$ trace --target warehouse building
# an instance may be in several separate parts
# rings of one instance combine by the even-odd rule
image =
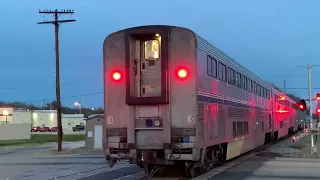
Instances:
[[[12,107],[0,107],[0,124],[30,124],[30,128],[34,126],[47,127],[56,127],[57,125],[57,114],[56,110],[28,110],[16,109]],[[73,126],[80,125],[85,125],[84,119],[84,115],[82,114],[62,114],[62,126],[64,131],[71,131]]]

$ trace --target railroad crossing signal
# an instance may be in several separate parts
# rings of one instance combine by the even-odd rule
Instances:
[[[316,114],[320,114],[320,108],[318,106],[316,109]]]
[[[316,100],[319,101],[320,101],[320,93],[317,93],[316,96]]]
[[[306,103],[304,99],[301,99],[300,102],[297,102],[298,107],[300,111],[305,111],[306,109]]]

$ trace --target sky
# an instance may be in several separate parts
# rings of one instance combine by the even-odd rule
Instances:
[[[102,47],[105,37],[112,32],[135,26],[155,24],[161,24],[185,27],[194,31],[258,76],[264,80],[273,82],[282,88],[285,80],[287,85],[287,92],[294,94],[302,98],[307,98],[307,69],[295,66],[307,66],[307,64],[320,65],[320,21],[320,0],[299,1],[295,0],[270,0],[266,1],[246,0],[165,0],[158,1],[142,0],[131,1],[127,0],[92,0],[88,1],[80,0],[34,0],[30,1],[20,0],[1,0],[0,5],[0,64],[0,101],[20,101],[40,105],[55,98],[55,65],[54,42],[54,25],[40,25],[36,22],[53,19],[52,15],[42,15],[38,13],[39,9],[71,9],[75,10],[75,15],[61,15],[59,19],[76,19],[76,22],[62,24],[60,30],[60,67],[62,104],[70,107],[81,98],[82,106],[90,108],[97,107],[103,107],[103,75]],[[320,74],[320,66],[312,68],[312,84],[313,88],[312,97],[320,90],[320,83],[317,79]]]

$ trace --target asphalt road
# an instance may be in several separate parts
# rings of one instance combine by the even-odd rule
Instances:
[[[300,158],[293,158],[271,157],[274,155],[267,155],[263,154],[255,156],[241,162],[237,161],[228,163],[224,166],[216,168],[213,170],[203,175],[193,179],[194,180],[320,180],[320,159]]]
[[[42,152],[48,152],[48,150],[57,148],[55,143],[50,143],[42,145],[20,147],[0,148],[0,180],[14,179],[15,180],[51,180],[55,179],[62,180],[69,180],[98,178],[106,180],[111,180],[130,175],[142,171],[134,165],[130,165],[126,162],[121,162],[112,168],[108,167],[102,154],[92,154],[88,153],[82,154],[66,154],[54,155]],[[80,142],[76,143],[65,143],[63,147],[67,149],[81,146],[84,142]]]

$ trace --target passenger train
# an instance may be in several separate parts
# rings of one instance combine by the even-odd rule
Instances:
[[[155,166],[183,165],[188,175],[192,177],[196,176],[197,169],[207,169],[217,163],[231,159],[265,144],[298,130],[305,117],[304,113],[298,110],[296,103],[285,94],[277,90],[269,83],[261,79],[192,31],[188,29],[180,27],[160,25],[150,25],[130,28],[115,32],[106,37],[103,45],[105,118],[103,138],[103,146],[106,159],[112,167],[120,159],[127,159],[145,169],[147,174]]]

